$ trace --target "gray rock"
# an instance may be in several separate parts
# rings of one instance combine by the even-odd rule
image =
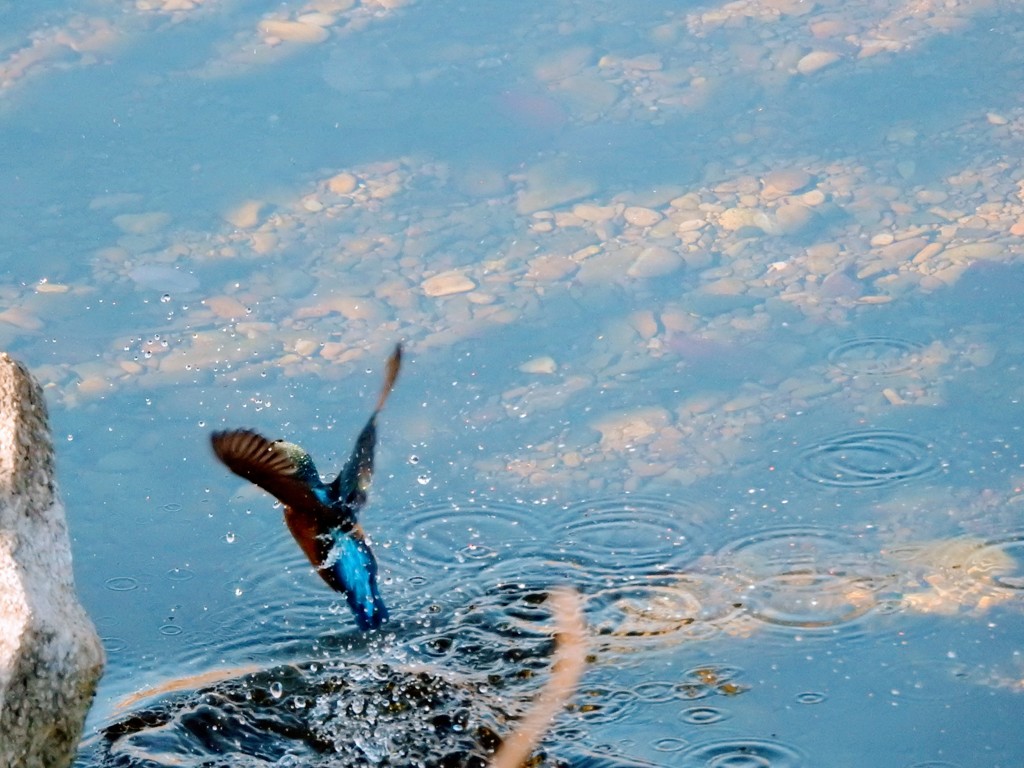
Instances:
[[[64,768],[72,762],[104,662],[104,652],[96,631],[77,599],[73,581],[71,556],[64,509],[56,491],[52,447],[43,392],[28,370],[4,353],[0,353],[0,768]]]

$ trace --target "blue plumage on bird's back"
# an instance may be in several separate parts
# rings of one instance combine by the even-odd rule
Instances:
[[[329,534],[333,541],[333,548],[320,568],[330,571],[343,586],[347,601],[356,618],[357,623],[363,630],[379,628],[388,618],[388,612],[379,592],[377,581],[377,564],[373,555],[358,529],[345,532],[336,527]]]

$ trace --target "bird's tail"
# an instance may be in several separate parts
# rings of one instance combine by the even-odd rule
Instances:
[[[331,534],[334,541],[334,546],[328,560],[320,567],[330,570],[342,587],[349,605],[361,630],[377,629],[388,620],[389,614],[380,594],[377,582],[377,563],[368,545],[361,537],[335,529]]]

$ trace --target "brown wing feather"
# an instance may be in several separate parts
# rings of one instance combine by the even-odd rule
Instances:
[[[399,372],[401,363],[402,349],[398,343],[387,361],[385,369],[385,374],[383,383],[376,407],[378,413],[383,407],[393,388]]]
[[[231,471],[255,484],[273,495],[285,505],[313,510],[322,506],[312,491],[307,480],[300,475],[302,469],[282,442],[274,442],[251,430],[241,429],[212,433],[211,440],[214,453]]]

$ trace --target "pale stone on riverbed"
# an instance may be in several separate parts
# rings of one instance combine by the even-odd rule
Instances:
[[[344,195],[350,194],[355,191],[358,185],[358,180],[353,174],[346,172],[342,172],[329,179],[327,183],[327,187],[333,194]]]
[[[573,209],[573,214],[581,220],[588,222],[596,223],[612,219],[616,215],[616,210],[614,206],[600,206],[588,203],[575,205]]]
[[[11,307],[0,312],[0,321],[25,330],[40,330],[43,326],[43,321],[30,312],[22,308],[16,307]]]
[[[733,231],[748,228],[755,228],[766,232],[774,227],[774,223],[765,212],[758,209],[740,207],[728,208],[720,214],[719,224],[726,230]]]
[[[711,295],[727,296],[740,295],[746,292],[747,286],[742,279],[734,277],[725,277],[708,283],[700,288],[703,293]]]
[[[943,254],[946,259],[955,262],[967,262],[978,260],[993,259],[1004,253],[1005,248],[1002,244],[994,242],[980,242],[978,243],[968,243],[946,248]]]
[[[517,212],[524,215],[547,209],[555,208],[566,203],[586,197],[594,192],[596,186],[592,181],[574,176],[572,169],[565,161],[558,159],[537,164],[526,171],[524,179],[524,187],[517,194],[516,208]]]
[[[771,172],[763,178],[763,190],[765,198],[772,199],[796,193],[807,187],[812,180],[811,174],[799,169],[784,169]]]
[[[554,359],[548,356],[534,358],[519,366],[519,370],[524,373],[537,374],[554,374],[557,370],[557,365]]]
[[[672,273],[679,269],[684,263],[682,257],[677,253],[667,248],[660,246],[650,246],[641,251],[632,265],[627,269],[627,273],[630,277],[645,278],[664,276]]]
[[[202,303],[206,306],[219,318],[229,320],[236,320],[245,318],[249,314],[246,307],[237,299],[233,297],[224,295],[220,295],[207,298]]]
[[[800,59],[797,63],[797,71],[801,74],[807,75],[818,71],[837,62],[841,57],[836,53],[824,51],[813,51]]]
[[[263,206],[263,202],[256,200],[247,200],[235,208],[227,212],[224,217],[227,222],[240,229],[249,229],[254,227],[260,222],[260,212]]]
[[[476,288],[476,283],[462,273],[456,272],[446,272],[427,279],[423,282],[421,287],[426,295],[432,297],[442,297],[471,291]]]
[[[329,36],[328,30],[318,25],[286,20],[267,19],[260,22],[259,27],[260,33],[267,38],[275,38],[282,41],[311,44],[319,43],[325,41]]]
[[[643,227],[648,227],[658,223],[663,217],[659,212],[649,208],[633,206],[625,208],[623,215],[626,222],[634,226]]]
[[[814,215],[811,210],[805,206],[796,203],[780,205],[776,210],[774,226],[768,230],[770,234],[785,235],[795,234],[806,228],[814,219]]]
[[[162,212],[149,212],[137,214],[122,214],[114,217],[113,222],[123,233],[139,235],[151,234],[164,228],[170,222],[170,216]]]
[[[591,426],[601,433],[601,442],[603,447],[614,450],[625,450],[636,442],[650,438],[670,424],[672,420],[671,413],[665,409],[658,407],[647,407],[609,415],[594,422]]]
[[[32,766],[64,768],[72,763],[86,715],[104,664],[104,652],[94,627],[78,601],[74,586],[69,539],[64,510],[55,488],[53,453],[42,390],[26,369],[5,354],[0,354],[0,704],[0,766]]]

